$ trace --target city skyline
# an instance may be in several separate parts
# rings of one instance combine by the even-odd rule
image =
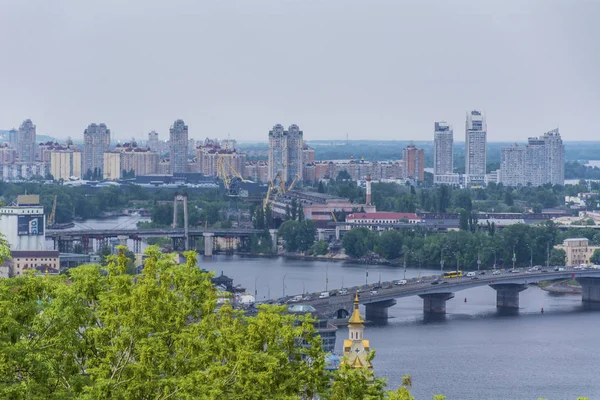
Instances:
[[[320,139],[408,139],[429,138],[432,121],[444,120],[458,128],[467,109],[485,109],[489,123],[488,142],[512,141],[559,126],[566,140],[592,140],[595,112],[600,106],[600,77],[594,72],[600,56],[591,50],[598,33],[594,17],[600,10],[600,3],[516,2],[493,3],[469,1],[458,4],[436,3],[436,8],[428,4],[343,2],[336,0],[323,4],[247,2],[242,4],[224,3],[181,4],[166,8],[152,1],[143,3],[132,1],[118,7],[109,1],[94,5],[65,0],[55,7],[42,7],[17,1],[4,6],[0,21],[0,41],[7,60],[0,75],[0,89],[5,95],[0,100],[0,128],[8,130],[29,118],[36,122],[38,133],[61,139],[77,136],[92,121],[104,121],[117,141],[142,136],[155,129],[164,138],[171,122],[179,117],[186,121],[194,138],[235,136],[239,141],[255,140],[275,121],[296,121],[305,131],[305,141]],[[312,26],[310,30],[290,30],[292,25]],[[173,54],[181,56],[182,62],[173,62]],[[44,68],[29,60],[43,60]]]

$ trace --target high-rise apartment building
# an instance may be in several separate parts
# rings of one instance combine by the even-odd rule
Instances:
[[[107,152],[103,154],[103,179],[110,180],[117,180],[121,178],[122,171],[121,166],[121,153],[117,152]]]
[[[16,150],[13,148],[8,145],[10,144],[5,143],[0,145],[0,164],[12,164],[16,162],[17,160]]]
[[[17,130],[13,128],[9,132],[9,146],[16,151],[18,147],[18,137],[19,133],[18,130]]]
[[[17,154],[19,162],[23,162],[28,163],[35,162],[36,148],[35,144],[36,140],[36,127],[29,118],[20,125],[18,133]]]
[[[288,181],[293,180],[297,175],[299,180],[303,180],[303,150],[304,146],[303,137],[303,133],[295,123],[289,127],[288,131],[285,131],[282,125],[277,123],[269,133],[269,148],[268,152],[269,166],[269,179],[273,180],[279,173],[283,181]]]
[[[82,164],[81,156],[81,152],[66,148],[61,150],[54,150],[49,153],[50,157],[50,173],[56,181],[61,179],[65,181],[69,180],[71,177],[80,179],[82,176],[81,168]]]
[[[434,175],[447,175],[453,173],[453,127],[444,121],[439,122],[435,122],[434,141]]]
[[[97,124],[91,123],[84,132],[84,141],[83,158],[82,171],[83,175],[90,173],[95,175],[98,178],[103,176],[104,162],[104,153],[108,151],[110,146],[110,131],[104,123]]]
[[[137,176],[149,175],[156,174],[159,161],[159,156],[157,153],[153,152],[147,147],[138,147],[136,143],[132,141],[133,142],[126,143],[116,146],[115,151],[120,152],[121,154],[121,165],[120,169],[127,173],[132,171]]]
[[[404,166],[404,170],[405,178],[408,178],[418,180],[422,182],[424,181],[424,150],[415,147],[414,145],[410,144],[403,150],[403,154],[402,158]]]
[[[217,167],[219,158],[223,160],[223,164],[226,174],[234,176],[237,175],[230,169],[232,168],[243,177],[246,177],[245,167],[246,165],[246,154],[238,151],[232,147],[230,143],[226,141],[220,142],[217,140],[206,139],[205,141],[200,143],[196,149],[196,170],[206,176],[217,176],[218,172]]]
[[[564,185],[564,146],[558,130],[558,129],[546,133],[538,137],[529,137],[527,146],[521,146],[515,145],[501,149],[501,160],[499,178],[499,182],[506,186],[524,186],[526,185],[539,186],[547,183]]]
[[[466,117],[465,140],[465,173],[468,185],[483,184],[485,180],[486,168],[486,154],[487,128],[486,119],[482,112],[475,110],[468,112]]]
[[[188,155],[188,127],[183,120],[179,119],[178,118],[170,128],[170,173],[185,173],[186,171]]]
[[[156,131],[152,131],[148,133],[148,140],[147,147],[153,152],[158,153],[160,152],[158,134]]]

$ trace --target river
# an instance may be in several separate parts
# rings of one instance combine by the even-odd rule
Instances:
[[[398,304],[389,309],[389,321],[384,324],[367,324],[364,334],[377,354],[373,364],[377,376],[387,378],[390,387],[397,387],[403,374],[411,374],[415,399],[431,399],[433,394],[443,393],[451,400],[455,400],[562,399],[575,399],[579,396],[587,396],[591,399],[600,398],[600,381],[597,374],[600,367],[600,360],[596,352],[600,350],[597,333],[600,329],[599,312],[582,309],[580,295],[555,295],[531,286],[521,294],[518,313],[504,314],[497,311],[495,306],[496,292],[488,286],[457,292],[456,297],[447,303],[447,314],[444,318],[431,321],[424,319],[422,312],[422,300],[417,297],[398,299]],[[368,283],[384,280],[401,279],[404,275],[403,269],[386,266],[369,266],[344,263],[255,258],[244,258],[237,256],[216,256],[211,259],[205,258],[200,261],[202,267],[229,276],[253,293],[256,283],[257,299],[283,296],[283,283],[285,279],[285,294],[324,291],[327,277],[329,290],[343,286],[364,284],[368,269]],[[340,328],[337,333],[337,353],[342,352],[342,342],[347,336],[347,328]],[[419,269],[407,269],[406,277],[416,277],[419,273]],[[421,274],[436,274],[439,270],[422,270]]]
[[[458,292],[447,304],[447,316],[436,320],[426,320],[422,313],[422,300],[416,296],[400,299],[389,311],[389,318],[386,324],[367,324],[365,334],[376,354],[373,364],[377,377],[388,378],[389,388],[397,387],[403,374],[412,375],[413,393],[417,400],[431,399],[433,394],[445,394],[449,400],[495,400],[532,399],[563,400],[586,396],[592,399],[600,399],[600,381],[597,374],[600,369],[600,343],[597,338],[600,327],[598,312],[582,309],[580,295],[555,295],[531,286],[520,294],[520,310],[508,315],[497,312],[495,305],[495,291],[487,286]],[[256,290],[257,299],[274,298],[304,292],[315,292],[347,286],[376,282],[404,278],[404,269],[387,266],[369,266],[335,262],[288,260],[281,258],[249,258],[219,255],[211,258],[200,258],[200,266],[229,276],[252,293]],[[133,227],[137,221],[129,216],[81,223],[84,228]],[[438,269],[409,268],[405,277],[439,273]],[[342,342],[347,336],[347,328],[337,330],[336,352],[342,352]]]

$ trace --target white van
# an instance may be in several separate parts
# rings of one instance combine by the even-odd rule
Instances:
[[[329,292],[323,292],[319,295],[319,299],[322,299],[330,297],[330,296]]]
[[[472,277],[476,276],[476,273],[474,272],[469,272],[465,275],[468,277]]]

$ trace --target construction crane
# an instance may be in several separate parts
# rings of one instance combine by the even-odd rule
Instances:
[[[265,210],[270,200],[271,193],[274,187],[273,180],[270,180],[265,198],[263,202],[263,210]]]
[[[330,211],[333,221],[337,223],[337,219],[335,215],[334,211]]]
[[[294,178],[289,186],[286,191],[286,192],[292,190],[292,189],[294,186],[296,182],[299,177],[299,174],[296,174]]]
[[[226,157],[220,156],[217,159],[217,176],[223,181],[225,188],[229,193],[229,196],[240,196],[240,191],[239,182],[247,183],[248,181],[244,179],[241,175],[231,164]]]
[[[54,197],[52,210],[49,217],[48,216],[47,225],[53,225],[55,220],[56,209],[57,203],[57,195],[54,196]]]

